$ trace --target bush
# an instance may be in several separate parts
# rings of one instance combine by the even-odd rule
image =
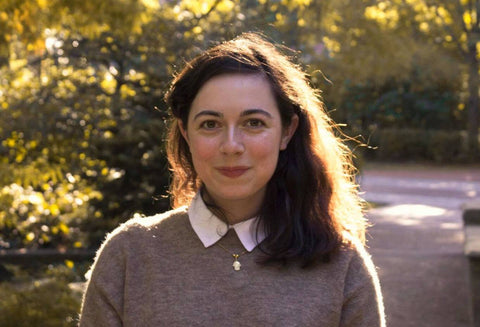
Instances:
[[[16,286],[12,284],[4,284],[0,285],[0,318],[0,326],[21,327],[37,326],[52,327],[77,326],[77,317],[81,303],[73,293],[65,282],[53,280],[49,280],[44,282],[37,281],[28,286],[24,286],[20,289]]]
[[[462,132],[458,131],[432,130],[410,129],[392,129],[377,130],[370,133],[369,146],[371,147],[365,151],[364,155],[369,159],[385,161],[428,161],[438,163],[449,163],[465,161],[468,158],[466,152],[466,140]]]
[[[16,266],[9,268],[15,273],[15,278],[10,282],[4,282],[0,283],[0,326],[17,327],[32,327],[36,326],[49,327],[62,327],[77,326],[81,302],[81,292],[74,290],[69,286],[71,282],[77,281],[81,281],[80,275],[85,268],[80,265],[81,271],[77,271],[64,265],[55,266],[50,264],[46,270],[34,271],[21,269]]]

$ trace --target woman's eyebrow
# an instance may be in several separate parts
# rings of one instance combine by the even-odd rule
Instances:
[[[197,119],[198,117],[205,116],[213,116],[221,118],[223,117],[223,115],[222,113],[210,110],[204,110],[198,113],[194,116],[193,120]]]
[[[260,114],[265,116],[269,118],[273,118],[273,116],[268,112],[262,109],[250,109],[243,111],[240,116],[242,117],[254,114]]]

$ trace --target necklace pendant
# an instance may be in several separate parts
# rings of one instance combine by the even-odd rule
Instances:
[[[241,268],[241,264],[237,259],[233,262],[233,266],[232,264],[234,270],[237,271],[239,271]]]
[[[241,268],[241,263],[238,261],[238,257],[241,255],[236,254],[232,254],[233,258],[234,256],[234,261],[232,265],[234,270],[237,271],[239,271]]]

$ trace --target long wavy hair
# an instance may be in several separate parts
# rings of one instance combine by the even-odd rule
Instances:
[[[318,92],[310,86],[307,76],[299,66],[295,64],[275,45],[257,33],[245,33],[230,41],[222,43],[207,50],[186,64],[184,68],[174,79],[165,99],[173,115],[167,142],[167,155],[173,173],[170,194],[173,208],[188,204],[203,185],[195,172],[189,148],[179,129],[178,120],[186,127],[191,104],[202,86],[211,78],[223,74],[259,74],[265,77],[271,85],[280,113],[283,126],[288,126],[294,114],[299,116],[298,127],[285,150],[280,152],[276,170],[268,183],[265,197],[259,212],[260,224],[267,236],[259,246],[265,255],[263,262],[298,262],[305,267],[317,262],[328,261],[333,253],[346,241],[346,232],[364,242],[366,223],[362,210],[362,201],[358,196],[354,176],[355,171],[351,159],[351,152],[335,131],[336,125],[327,114]]]

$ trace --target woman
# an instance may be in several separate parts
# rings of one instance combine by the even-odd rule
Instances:
[[[316,93],[309,85],[304,73],[274,46],[256,34],[245,34],[233,40],[209,49],[190,62],[174,80],[166,99],[172,111],[173,118],[168,140],[167,151],[173,174],[171,197],[174,210],[151,217],[130,220],[110,234],[97,254],[82,306],[79,326],[385,326],[381,293],[375,269],[363,246],[366,225],[353,180],[347,149],[334,134],[332,121],[328,118]]]

